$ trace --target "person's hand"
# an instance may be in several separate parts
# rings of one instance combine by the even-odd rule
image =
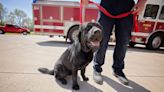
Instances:
[[[89,1],[90,0],[81,0],[82,4],[86,6],[88,5]]]
[[[145,4],[147,0],[139,0],[137,4],[133,7],[132,11],[134,11],[133,14],[139,14],[143,11]]]

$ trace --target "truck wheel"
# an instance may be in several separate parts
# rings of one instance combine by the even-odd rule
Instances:
[[[154,50],[155,49],[159,49],[160,45],[161,47],[162,41],[162,35],[158,33],[157,33],[153,35],[149,38],[147,45],[146,43],[146,48],[149,49]]]
[[[50,38],[53,38],[55,36],[53,35],[49,35]]]
[[[130,47],[134,47],[136,43],[131,41],[130,40],[129,45]]]
[[[25,31],[22,32],[23,35],[27,35],[27,32]]]
[[[79,30],[79,26],[75,26],[71,28],[68,34],[68,37],[72,44],[77,38]]]
[[[4,34],[5,32],[4,31],[0,29],[0,34]]]

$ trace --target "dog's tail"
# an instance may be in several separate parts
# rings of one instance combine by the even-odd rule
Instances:
[[[38,71],[44,74],[54,75],[54,70],[50,70],[46,68],[39,68]]]

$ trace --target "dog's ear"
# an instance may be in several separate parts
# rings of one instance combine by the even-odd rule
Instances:
[[[79,27],[78,39],[81,44],[82,38],[81,37],[84,32],[85,34],[85,30],[86,24],[84,24]]]
[[[85,30],[86,34],[93,26],[91,23],[87,23],[85,26],[84,32]]]

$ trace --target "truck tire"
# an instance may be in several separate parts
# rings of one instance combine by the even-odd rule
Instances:
[[[1,28],[0,30],[0,34],[4,34],[5,33]]]
[[[130,41],[129,44],[130,47],[134,47],[136,43],[132,41]]]
[[[53,38],[55,36],[53,35],[49,35],[50,38]]]
[[[159,48],[162,44],[162,35],[163,34],[157,33],[153,35],[148,39],[148,43],[146,44],[146,48],[152,50],[159,49]]]
[[[27,35],[28,33],[25,31],[22,32],[23,35]]]
[[[68,37],[71,43],[72,43],[76,40],[74,39],[77,39],[78,34],[79,30],[79,26],[75,26],[71,28],[68,34]]]

